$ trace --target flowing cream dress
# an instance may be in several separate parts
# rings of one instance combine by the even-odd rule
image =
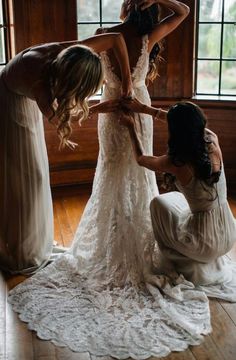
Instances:
[[[30,72],[35,70],[26,67],[24,61],[24,54],[32,49],[26,49],[20,53],[8,63],[0,75],[0,205],[0,269],[13,273],[31,273],[45,265],[51,255],[53,244],[53,213],[49,177],[49,167],[44,135],[43,118],[34,99],[32,88],[36,85],[32,82],[27,87],[23,79],[29,76]],[[48,45],[48,51],[41,60],[42,66],[47,62],[51,54],[58,53],[61,47],[56,44]]]

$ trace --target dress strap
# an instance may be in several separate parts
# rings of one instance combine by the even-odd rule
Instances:
[[[143,51],[147,52],[148,50],[149,39],[148,34],[145,34],[142,39],[142,51]]]

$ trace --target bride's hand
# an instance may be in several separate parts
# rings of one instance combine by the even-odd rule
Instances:
[[[121,97],[124,98],[132,98],[134,92],[133,89],[132,84],[131,82],[124,80],[126,81],[122,82],[122,93]]]
[[[136,0],[136,3],[141,10],[143,10],[153,5],[154,4],[155,4],[159,1],[155,0]]]

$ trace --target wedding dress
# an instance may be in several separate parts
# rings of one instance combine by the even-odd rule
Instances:
[[[30,329],[35,330],[40,338],[48,340],[59,346],[67,346],[74,351],[81,352],[87,351],[96,355],[108,355],[122,359],[129,357],[143,359],[153,356],[166,356],[169,352],[185,350],[189,345],[200,344],[204,335],[211,331],[208,299],[203,291],[197,291],[192,283],[174,273],[163,275],[158,270],[160,263],[160,256],[154,240],[149,207],[151,201],[158,193],[154,173],[137,165],[132,152],[128,131],[118,123],[118,113],[99,115],[98,128],[100,150],[91,198],[88,202],[69,251],[53,263],[10,291],[9,301],[20,315],[21,320],[27,322]],[[150,104],[150,99],[145,83],[149,59],[147,48],[148,38],[144,37],[139,59],[132,73],[135,96],[141,101]],[[106,84],[102,101],[119,97],[121,92],[121,82],[113,72],[107,53],[102,53],[105,70]],[[152,154],[152,117],[141,114],[135,118],[138,133],[146,154]]]

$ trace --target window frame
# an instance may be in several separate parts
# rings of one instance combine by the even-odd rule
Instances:
[[[195,58],[195,64],[194,71],[195,69],[194,84],[194,93],[196,98],[200,98],[205,99],[209,98],[227,100],[236,100],[236,89],[234,94],[225,94],[227,93],[222,94],[222,88],[221,90],[222,80],[222,69],[223,61],[231,61],[236,63],[236,57],[231,59],[225,58],[223,56],[224,32],[224,25],[236,25],[236,21],[225,21],[224,17],[225,13],[225,0],[222,0],[221,17],[221,21],[200,21],[200,1],[195,2],[197,3],[196,10],[196,29]],[[199,39],[199,24],[217,24],[221,25],[220,42],[220,53],[218,58],[213,58],[215,57],[210,58],[198,57]],[[219,62],[219,70],[218,74],[219,78],[218,85],[218,89],[217,93],[206,93],[198,92],[197,90],[198,82],[197,84],[198,70],[198,61],[202,61],[200,60],[207,61],[214,61]]]
[[[78,32],[79,25],[98,25],[98,27],[103,27],[103,25],[116,25],[122,22],[120,21],[103,21],[103,11],[102,7],[103,3],[104,0],[98,0],[99,2],[99,20],[97,21],[79,21],[77,15],[77,37],[79,37],[79,30]],[[77,8],[78,6],[78,1],[77,3]]]
[[[0,6],[2,7],[2,19],[3,21],[4,22],[0,23],[0,28],[3,29],[3,38],[4,36],[3,43],[4,49],[5,61],[1,62],[0,61],[0,66],[1,68],[5,66],[9,60],[9,48],[8,35],[7,16],[7,5],[5,0],[1,0]]]

